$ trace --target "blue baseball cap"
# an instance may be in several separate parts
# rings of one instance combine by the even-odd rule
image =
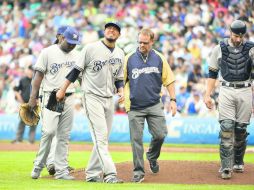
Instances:
[[[72,27],[68,27],[63,34],[64,37],[66,41],[70,44],[77,44],[75,45],[81,44],[80,39],[80,35],[78,31],[74,28]]]
[[[63,35],[63,34],[68,27],[69,26],[60,26],[57,31],[57,35]],[[54,43],[54,44],[58,44],[59,42],[58,38],[57,37]]]
[[[119,23],[115,22],[109,22],[105,24],[105,29],[110,26],[112,26],[116,28],[118,28],[116,29],[120,32],[119,33],[121,32],[121,28]]]
[[[68,27],[69,26],[60,26],[57,31],[58,36],[59,35],[63,35],[63,34]]]

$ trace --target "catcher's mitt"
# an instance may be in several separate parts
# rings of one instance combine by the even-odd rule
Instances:
[[[56,94],[57,90],[53,90],[55,91],[52,91],[49,97],[48,102],[46,106],[46,108],[52,111],[62,113],[64,109],[64,100],[63,100],[59,102],[56,99]]]
[[[20,117],[23,122],[27,125],[31,127],[36,126],[38,123],[40,119],[39,112],[39,107],[37,104],[32,110],[28,103],[24,103],[20,105],[19,114]]]

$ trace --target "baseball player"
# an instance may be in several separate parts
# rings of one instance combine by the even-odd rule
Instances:
[[[89,122],[89,126],[94,145],[91,157],[86,170],[86,182],[98,182],[102,181],[101,174],[103,175],[103,181],[106,183],[120,183],[124,182],[116,177],[117,174],[115,166],[109,153],[108,146],[109,135],[111,129],[114,111],[114,103],[113,98],[115,86],[120,96],[119,101],[124,101],[123,92],[123,72],[124,52],[114,44],[120,35],[120,26],[116,23],[110,22],[105,25],[105,38],[101,41],[86,45],[81,52],[81,58],[72,71],[68,74],[64,83],[61,88],[57,93],[58,100],[61,100],[64,96],[66,90],[69,85],[76,80],[80,72],[82,72],[82,83],[81,87],[84,92],[83,99],[83,104],[86,109],[86,114]]]
[[[56,137],[56,136],[52,139],[52,143],[50,148],[50,152],[47,159],[46,164],[47,169],[50,175],[54,175],[55,173],[54,159],[56,147],[57,142]],[[61,43],[64,39],[64,38],[63,34],[68,27],[69,26],[60,26],[57,31],[56,38],[56,39],[54,43],[55,44],[61,44]],[[69,166],[68,165],[68,170],[70,171],[74,170],[74,168]],[[42,89],[39,90],[43,91]]]
[[[253,76],[254,43],[244,40],[244,35],[247,29],[245,23],[240,20],[234,20],[230,26],[230,38],[227,38],[222,41],[213,49],[209,62],[209,76],[204,100],[207,107],[212,109],[212,100],[210,96],[215,86],[216,79],[219,73],[220,88],[219,93],[219,107],[220,139],[221,139],[220,146],[220,152],[221,166],[220,170],[222,179],[230,179],[232,176],[232,169],[236,172],[244,172],[244,160],[243,162],[247,141],[246,139],[248,135],[246,130],[249,123],[252,112],[252,94],[251,81],[254,75]]]
[[[70,133],[73,121],[73,98],[74,86],[70,86],[67,90],[64,100],[64,108],[61,113],[52,111],[46,108],[49,96],[52,91],[59,88],[65,77],[77,62],[78,52],[74,50],[75,46],[80,43],[79,33],[73,27],[68,27],[63,34],[64,40],[59,44],[52,45],[42,50],[35,65],[35,76],[32,82],[32,91],[30,95],[29,104],[32,109],[36,104],[35,98],[42,83],[42,90],[43,88],[41,109],[42,135],[39,150],[34,163],[34,167],[31,173],[31,177],[35,179],[39,178],[41,172],[46,162],[49,153],[52,140],[55,135],[57,140],[54,161],[55,171],[56,169],[55,178],[57,179],[72,180],[75,178],[69,175],[67,158],[68,152],[68,146]]]
[[[159,173],[159,165],[157,161],[159,157],[162,145],[167,134],[166,122],[160,95],[162,84],[166,87],[170,96],[170,103],[173,117],[176,113],[176,105],[174,81],[175,81],[174,76],[164,56],[152,48],[154,40],[154,33],[149,29],[143,29],[139,32],[138,39],[139,46],[136,51],[132,52],[126,56],[124,68],[125,96],[126,97],[125,104],[125,108],[128,113],[130,133],[130,137],[133,155],[133,163],[134,165],[132,182],[139,183],[143,181],[145,173],[143,156],[144,152],[143,145],[143,132],[145,119],[147,121],[149,132],[151,133],[152,137],[148,152],[146,153],[152,173]]]

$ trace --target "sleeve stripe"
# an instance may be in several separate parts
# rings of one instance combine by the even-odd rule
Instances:
[[[82,72],[83,70],[85,70],[80,67],[76,65],[73,67],[75,68],[81,72]]]
[[[44,75],[45,72],[46,71],[41,68],[37,67],[33,69],[36,71],[38,71],[43,73]]]

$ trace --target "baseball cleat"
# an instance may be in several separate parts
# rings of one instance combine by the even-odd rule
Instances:
[[[55,179],[66,180],[72,180],[76,179],[72,176],[67,174],[59,177],[55,177]]]
[[[113,177],[109,177],[103,180],[104,183],[113,183],[111,184],[118,183],[123,183],[123,180],[120,179],[115,176],[111,176]]]
[[[237,173],[243,173],[244,171],[244,165],[234,165],[233,167],[233,171]]]
[[[55,168],[53,164],[50,164],[47,168],[49,175],[54,175],[56,173]]]
[[[144,179],[144,175],[134,175],[133,180],[132,178],[132,182],[137,183],[141,183]]]
[[[32,180],[33,179],[38,179],[40,177],[41,169],[35,168],[34,168],[31,173]]]
[[[230,179],[232,176],[232,172],[229,170],[224,170],[221,174],[221,178],[224,179]]]
[[[150,169],[152,173],[158,173],[159,171],[159,165],[157,161],[154,161],[148,160],[149,162]]]

